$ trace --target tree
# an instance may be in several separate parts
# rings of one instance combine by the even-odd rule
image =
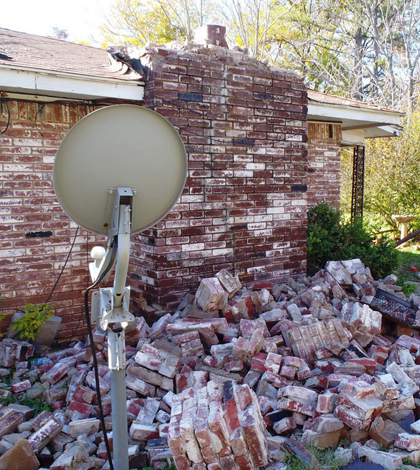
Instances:
[[[248,49],[250,56],[263,60],[272,61],[273,48],[272,47],[275,42],[275,31],[282,19],[286,17],[287,13],[291,11],[292,7],[287,1],[269,0],[239,0],[235,1],[223,0],[219,8],[219,15],[229,26],[228,31],[233,43]]]
[[[402,214],[406,215],[411,214],[416,215],[420,213],[420,175],[418,168],[420,157],[420,111],[407,116],[404,129],[399,137],[390,139],[377,139],[370,141],[367,146],[365,166],[364,220],[377,234],[393,230],[398,237],[399,227],[392,215]],[[343,160],[342,171],[342,207],[347,213],[350,209],[351,185],[347,182],[351,180],[351,156],[349,155]],[[409,229],[414,230],[420,228],[420,217],[409,224]]]
[[[326,92],[341,94],[345,92],[347,82],[349,74],[349,66],[346,42],[340,33],[337,21],[338,14],[335,10],[342,10],[342,3],[334,0],[301,0],[297,2],[290,2],[291,8],[287,14],[283,23],[275,33],[275,39],[277,46],[277,53],[274,60],[275,64],[282,68],[291,68],[301,74],[310,88]]]
[[[209,22],[226,25],[231,46],[237,44],[247,49],[251,56],[282,68],[292,69],[301,75],[310,88],[400,109],[411,108],[416,99],[420,66],[420,0],[220,0],[215,3],[205,0],[117,0],[104,27],[105,45],[119,43],[144,45],[148,42],[164,43],[175,40],[192,41],[196,27]]]
[[[202,0],[198,2],[191,0],[117,0],[116,4],[112,7],[106,23],[102,28],[104,39],[104,46],[106,47],[112,44],[128,44],[144,46],[147,42],[164,43],[176,40],[185,41],[192,41],[194,32],[198,26],[202,25],[204,21],[211,18],[212,7],[209,0]]]
[[[340,19],[341,28],[353,50],[356,72],[353,91],[349,90],[354,97],[396,108],[403,108],[410,107],[414,101],[415,77],[418,73],[420,43],[419,39],[420,13],[420,2],[416,0],[347,0],[346,8],[350,16]]]
[[[291,68],[300,73],[311,88],[352,98],[401,109],[409,107],[415,102],[419,70],[420,48],[420,0],[299,0],[280,7],[278,2],[275,7],[265,8],[265,12],[270,11],[270,25],[269,34],[265,37],[266,55],[271,63],[283,68]],[[241,4],[255,4],[255,0],[243,0]],[[253,16],[249,14],[245,18]]]

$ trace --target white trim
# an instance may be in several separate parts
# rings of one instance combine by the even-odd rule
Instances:
[[[91,100],[102,99],[106,98],[137,101],[142,101],[144,98],[144,83],[141,81],[133,81],[94,77],[71,74],[65,74],[56,72],[50,73],[33,70],[25,70],[14,68],[0,66],[0,91],[51,96],[56,96],[60,98]]]
[[[319,103],[315,103],[309,100],[308,105],[308,115],[310,120],[314,116],[333,119],[360,121],[366,121],[372,123],[377,123],[381,125],[387,124],[400,126],[403,113],[381,110],[379,109],[359,108],[336,104]]]

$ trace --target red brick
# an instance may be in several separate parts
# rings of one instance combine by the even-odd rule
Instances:
[[[229,455],[231,453],[231,449],[228,443],[229,441],[229,434],[225,423],[223,419],[223,412],[222,407],[219,403],[210,402],[209,407],[209,418],[208,425],[211,431],[216,435],[220,442],[221,446],[220,450],[217,451],[221,457]]]
[[[395,440],[394,444],[395,446],[406,450],[410,452],[420,450],[420,435],[407,433],[400,433],[402,434],[398,434]]]
[[[0,437],[6,434],[14,432],[18,425],[22,422],[24,417],[23,414],[17,411],[9,410],[0,418]]]
[[[90,404],[96,403],[96,401],[97,393],[93,390],[85,386],[81,385],[80,385],[75,391],[73,395],[73,399],[79,402]]]

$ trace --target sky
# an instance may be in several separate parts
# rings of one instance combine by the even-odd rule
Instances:
[[[88,41],[93,45],[100,45],[91,38],[99,38],[99,26],[105,22],[105,15],[109,10],[109,6],[116,2],[111,0],[12,0],[0,0],[0,27],[22,32],[46,36],[52,36],[54,27],[66,30],[69,35],[69,40],[78,41]]]

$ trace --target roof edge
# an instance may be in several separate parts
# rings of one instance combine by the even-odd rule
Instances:
[[[85,76],[81,75],[54,72],[48,73],[44,71],[34,70],[27,70],[20,68],[13,68],[0,65],[0,89],[4,92],[37,95],[55,96],[59,98],[69,98],[91,100],[102,99],[107,98],[134,101],[143,101],[144,97],[144,81],[132,81]]]

